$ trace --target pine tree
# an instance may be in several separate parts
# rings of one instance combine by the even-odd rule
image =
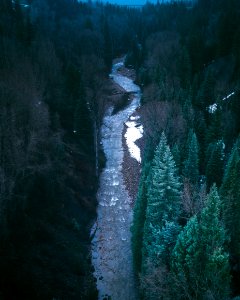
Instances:
[[[194,116],[194,112],[192,104],[192,100],[191,97],[188,97],[185,101],[183,105],[183,115],[185,120],[187,124],[188,129],[193,127]]]
[[[210,114],[209,119],[209,124],[206,136],[206,142],[209,143],[215,142],[219,140],[220,140],[223,135],[222,124],[221,126],[222,120],[222,114],[223,116],[222,109],[220,108],[218,108],[213,114]],[[218,106],[219,107],[219,103]]]
[[[188,51],[186,48],[183,48],[183,49],[178,62],[178,67],[179,77],[181,81],[181,84],[183,88],[187,88],[189,86],[191,77],[191,62]]]
[[[197,102],[196,105],[204,109],[204,110],[210,105],[214,103],[215,97],[214,93],[215,79],[213,74],[211,70],[208,70],[204,79],[204,80],[201,85],[199,91],[197,98]]]
[[[107,17],[105,17],[104,22],[103,28],[104,44],[104,61],[107,68],[107,71],[110,71],[111,69],[113,57],[112,41],[110,29]]]
[[[134,269],[137,274],[141,271],[142,258],[142,254],[143,230],[145,220],[147,203],[147,187],[148,181],[147,179],[149,174],[150,164],[151,163],[146,163],[143,167],[140,181],[139,185],[138,192],[134,208],[133,220],[133,224],[131,229],[132,233],[132,243],[133,261]]]
[[[219,140],[218,142],[210,144],[208,148],[206,158],[207,156],[206,162],[207,160],[206,175],[207,183],[208,187],[212,186],[215,182],[218,188],[219,187],[220,187],[222,181],[224,164],[224,150],[225,144],[224,146],[223,140]]]
[[[196,134],[199,144],[201,146],[199,149],[199,165],[200,173],[203,174],[205,169],[205,155],[204,157],[205,152],[206,138],[206,133],[207,129],[206,120],[202,111],[196,111],[195,116],[194,124],[195,122],[194,130]]]
[[[179,174],[179,171],[181,163],[181,153],[179,147],[179,146],[176,142],[171,150],[173,157]]]
[[[229,263],[229,256],[225,249],[225,245],[227,240],[226,233],[220,218],[220,199],[215,185],[211,190],[208,196],[206,206],[201,213],[199,217],[195,216],[191,218],[184,229],[180,234],[173,252],[172,261],[172,271],[175,276],[175,282],[179,297],[178,299],[220,299],[224,300],[228,299],[229,293],[230,274]]]
[[[221,190],[223,201],[223,215],[227,230],[230,236],[231,240],[230,245],[230,249],[231,257],[234,262],[240,262],[240,139],[238,139],[233,148],[226,167],[222,185]]]
[[[170,248],[174,246],[175,241],[178,230],[177,220],[180,212],[180,186],[179,179],[176,174],[176,167],[165,136],[163,132],[159,145],[156,149],[151,170],[151,182],[149,185],[147,196],[148,196],[148,201],[146,213],[146,220],[144,225],[143,244],[143,272],[148,261],[152,262],[156,265],[164,258],[167,264],[166,260],[169,255]]]
[[[187,150],[187,154],[186,159],[184,162],[183,172],[183,176],[188,179],[191,183],[196,184],[198,180],[199,174],[199,159],[198,154],[199,150],[197,138],[195,133],[191,130],[189,134],[188,141]]]

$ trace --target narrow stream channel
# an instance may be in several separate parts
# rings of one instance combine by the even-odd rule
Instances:
[[[132,209],[130,205],[130,199],[123,182],[122,171],[121,173],[123,157],[122,135],[124,124],[128,118],[136,109],[139,105],[141,96],[140,89],[132,80],[119,74],[118,69],[123,65],[123,61],[113,66],[111,75],[114,81],[122,87],[128,92],[134,93],[134,97],[130,104],[123,110],[114,115],[111,115],[112,108],[106,113],[101,130],[101,139],[106,158],[106,165],[100,176],[100,185],[97,196],[98,201],[97,220],[92,230],[95,234],[92,243],[92,262],[95,269],[94,275],[97,281],[97,288],[99,292],[99,300],[105,299],[118,300],[137,300],[132,264],[131,237],[130,228],[132,220]]]

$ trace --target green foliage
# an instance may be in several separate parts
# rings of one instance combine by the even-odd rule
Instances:
[[[203,108],[204,109],[215,102],[215,95],[214,91],[215,83],[215,79],[213,74],[212,71],[208,70],[202,83],[199,90],[198,94],[197,101],[196,105]]]
[[[187,144],[187,153],[186,158],[183,164],[183,176],[188,179],[191,183],[195,184],[198,182],[199,172],[199,150],[197,138],[195,133],[191,130],[189,133]]]
[[[172,106],[180,103],[184,119],[184,130],[177,132],[180,127],[180,120],[174,122],[174,127],[168,122],[165,129],[168,137],[175,136],[169,139],[174,159],[183,176],[184,188],[182,199],[184,214],[181,214],[181,224],[185,225],[185,218],[193,217],[185,227],[189,233],[184,233],[182,237],[187,243],[181,250],[183,257],[181,264],[185,264],[186,248],[191,252],[191,261],[188,257],[189,266],[182,275],[178,274],[178,281],[176,285],[169,282],[170,278],[174,283],[174,275],[170,274],[165,258],[171,253],[171,243],[165,247],[171,239],[175,222],[168,220],[163,226],[164,218],[162,212],[166,208],[161,202],[162,185],[157,184],[153,161],[151,172],[152,177],[147,194],[148,202],[144,231],[143,258],[147,267],[142,270],[142,279],[146,299],[228,299],[227,286],[229,282],[229,274],[226,270],[226,286],[223,281],[224,268],[228,269],[227,256],[224,243],[231,236],[230,247],[231,271],[233,278],[232,296],[239,294],[239,261],[240,253],[239,230],[240,226],[239,181],[239,149],[232,153],[225,167],[224,151],[228,152],[233,142],[239,134],[239,56],[240,27],[237,21],[240,17],[240,3],[236,0],[224,1],[202,0],[184,10],[180,5],[150,5],[143,9],[143,15],[148,17],[150,21],[143,20],[145,27],[147,40],[144,45],[145,57],[143,67],[148,80],[143,82],[143,96],[142,109],[145,122],[144,126],[147,130],[152,121],[151,114],[161,121],[165,118],[162,110],[152,112],[152,101],[167,101]],[[211,220],[204,216],[204,212],[214,215],[209,207],[203,210],[205,200],[204,185],[209,189],[214,183],[221,188],[223,207],[221,214],[213,217],[222,233],[222,222],[225,221],[226,231],[223,238],[215,232],[217,239],[212,241],[216,246],[215,252],[210,253],[211,246]],[[165,291],[178,284],[191,289],[191,294],[184,294],[184,289],[177,289],[174,295]],[[185,149],[183,143],[185,139],[185,133],[193,129]],[[209,114],[209,105],[218,104],[217,112]],[[148,153],[152,153],[156,145],[147,143]],[[222,257],[222,263],[219,263],[220,273],[218,273],[216,261],[220,262]],[[202,229],[207,222],[209,229]],[[199,281],[201,289],[195,287]],[[216,281],[212,278],[216,272]],[[159,171],[158,178],[163,174]],[[153,157],[148,156],[148,162]]]
[[[73,116],[73,131],[74,135],[78,137],[79,141],[82,145],[87,144],[89,145],[93,143],[93,128],[92,121],[90,113],[90,109],[86,101],[86,97],[82,82],[80,82],[79,85],[79,90],[75,105],[73,109],[74,113]],[[89,148],[88,151],[90,150]]]
[[[151,183],[148,190],[148,199],[149,197],[148,205],[149,221],[155,224],[163,225],[165,221],[174,220],[178,217],[179,211],[179,190],[180,186],[179,179],[176,175],[176,169],[174,161],[164,133],[163,132],[161,139],[157,148],[156,149],[153,161],[151,170],[152,174]]]
[[[230,252],[232,256],[233,260],[239,261],[240,253],[240,200],[239,202],[240,196],[240,140],[238,139],[235,144],[233,148],[229,158],[225,169],[223,181],[221,189],[221,193],[223,200],[223,216],[226,226],[227,231],[231,238],[230,247]]]
[[[105,17],[103,27],[104,45],[104,58],[105,64],[107,68],[108,71],[112,70],[111,69],[113,57],[113,51],[112,38],[108,21],[107,17],[106,19]]]
[[[93,147],[93,140],[81,136],[81,140],[73,134],[74,127],[91,136],[91,120],[87,112],[85,93],[87,68],[80,74],[82,59],[77,39],[73,39],[73,20],[69,20],[63,12],[63,19],[59,18],[60,2],[49,9],[50,1],[29,1],[30,7],[25,7],[21,4],[29,2],[3,0],[0,4],[0,71],[1,75],[0,94],[0,202],[1,211],[0,218],[0,294],[3,299],[93,299],[97,297],[89,256],[90,241],[89,228],[95,215],[96,203],[95,199],[96,185],[94,160],[91,156]],[[93,74],[99,78],[95,70],[97,63],[90,58],[87,63],[94,69]],[[69,14],[73,7],[68,1],[62,0],[66,5]],[[80,20],[77,26],[78,34],[84,30]],[[77,6],[78,14],[82,11]],[[58,27],[58,34],[53,33]],[[90,87],[88,93],[93,93]]]
[[[218,109],[215,112],[209,116],[209,124],[206,137],[206,141],[209,143],[216,142],[221,139],[223,135],[222,124],[222,109],[220,108],[219,107],[220,106],[218,102]]]
[[[179,73],[179,77],[181,81],[181,85],[183,88],[187,88],[189,85],[191,81],[191,63],[190,59],[189,54],[186,48],[184,48],[179,59],[178,65]]]
[[[223,141],[224,140],[220,140],[215,143],[210,144],[207,150],[206,159],[207,162],[206,171],[207,184],[209,188],[215,183],[216,183],[217,187],[220,187],[222,180],[223,176],[224,160],[224,151],[225,145]]]
[[[220,207],[221,203],[217,191],[216,187],[213,187],[208,196],[206,206],[201,213],[199,217],[195,216],[190,219],[186,226],[180,234],[173,252],[172,261],[172,270],[176,277],[175,280],[179,297],[178,299],[208,299],[210,296],[214,299],[220,299],[224,300],[228,299],[229,293],[230,276],[229,257],[226,251],[225,246],[227,239],[225,230],[220,219]]]
[[[159,144],[156,148],[151,170],[151,181],[148,190],[147,196],[148,198],[146,214],[146,220],[144,225],[143,244],[143,270],[149,260],[157,265],[163,257],[167,257],[170,250],[174,243],[178,229],[177,221],[180,211],[180,184],[179,179],[176,174],[176,169],[174,161],[164,133],[162,135]]]
[[[137,40],[134,40],[132,43],[131,49],[126,58],[125,65],[131,67],[131,68],[134,67],[134,69],[138,70],[142,63],[143,59],[143,51],[142,47],[138,42]]]
[[[142,263],[142,252],[139,250],[142,249],[143,237],[143,230],[145,221],[147,202],[147,190],[148,182],[147,178],[149,173],[150,165],[149,163],[146,163],[143,168],[138,190],[136,201],[134,206],[133,223],[131,230],[132,232],[132,243],[133,261],[135,272],[138,273],[140,272]]]
[[[180,170],[181,162],[181,153],[179,147],[179,145],[178,144],[174,144],[173,148],[171,150],[176,166],[178,171]]]

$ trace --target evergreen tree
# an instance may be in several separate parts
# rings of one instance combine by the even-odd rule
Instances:
[[[208,187],[212,186],[214,182],[218,186],[216,187],[220,187],[222,181],[224,164],[224,150],[225,146],[223,140],[219,140],[218,142],[210,144],[208,148],[206,158],[207,156],[206,162],[207,160],[206,175],[207,183]]]
[[[80,138],[80,143],[91,142],[93,141],[93,128],[90,113],[85,99],[84,97],[78,99],[76,105],[76,110],[75,108],[73,123],[74,121],[73,127],[73,131],[74,135]]]
[[[199,174],[199,159],[198,154],[199,150],[197,138],[195,133],[191,130],[189,134],[187,145],[187,154],[185,162],[184,160],[183,172],[183,176],[188,179],[191,183],[196,184],[198,180]]]
[[[195,116],[195,123],[194,130],[196,134],[199,144],[200,148],[199,149],[199,165],[200,173],[203,174],[205,169],[205,153],[206,135],[207,128],[206,124],[206,120],[202,111],[196,111]]]
[[[82,144],[86,143],[85,142],[89,143],[93,142],[93,130],[92,121],[91,117],[90,110],[87,103],[86,98],[85,92],[81,78],[80,77],[79,87],[77,95],[76,104],[74,111],[73,122],[73,132],[75,136],[80,138],[81,145]]]
[[[180,299],[220,299],[224,300],[228,299],[230,278],[229,267],[229,257],[225,249],[225,245],[227,240],[226,233],[220,218],[220,199],[218,195],[217,189],[214,185],[208,196],[206,206],[201,213],[199,217],[195,216],[191,218],[184,229],[180,234],[173,252],[172,261],[172,270],[175,275],[175,281],[177,293]]]
[[[210,105],[214,103],[215,97],[214,92],[215,80],[212,71],[208,70],[204,79],[204,80],[201,85],[198,93],[196,105],[204,109],[205,109]]]
[[[164,134],[163,132],[159,145],[156,149],[151,170],[151,182],[149,186],[147,195],[148,199],[146,214],[146,220],[144,225],[143,244],[143,272],[148,262],[148,261],[153,262],[156,266],[163,258],[167,264],[167,258],[169,257],[169,253],[174,244],[178,228],[177,220],[180,212],[180,186],[179,179],[176,174],[176,169],[175,164]]]
[[[145,220],[147,203],[147,188],[148,180],[147,180],[149,172],[150,167],[150,163],[146,163],[143,168],[138,190],[138,192],[134,208],[133,220],[133,224],[131,229],[132,233],[132,245],[133,259],[134,269],[137,274],[141,271],[142,257],[142,253],[141,248],[142,250],[143,234],[143,229]]]
[[[179,77],[181,81],[181,84],[183,88],[187,88],[189,86],[191,77],[191,63],[188,51],[185,47],[182,51],[181,55],[179,59],[178,66]]]
[[[194,112],[192,104],[191,97],[189,97],[185,102],[183,105],[183,112],[184,118],[187,123],[188,128],[192,128],[193,126],[194,116]]]
[[[222,120],[222,109],[220,108],[218,103],[218,109],[212,114],[210,114],[209,121],[210,124],[209,125],[207,132],[206,139],[207,143],[211,143],[221,139],[222,135],[223,137],[223,132],[221,124]]]
[[[226,167],[222,185],[221,189],[221,193],[223,198],[223,215],[226,226],[227,231],[231,238],[230,245],[230,252],[232,260],[234,264],[240,262],[240,139],[238,139],[233,148]]]
[[[103,28],[104,44],[104,61],[107,68],[107,71],[110,71],[111,69],[113,57],[113,54],[112,39],[109,24],[107,19],[105,16]]]
[[[179,171],[181,163],[181,153],[179,147],[180,146],[176,143],[175,143],[171,151],[176,165],[178,171]]]
[[[126,58],[125,65],[130,67],[134,67],[134,69],[138,70],[143,60],[143,51],[142,47],[136,39],[132,41],[132,44],[131,49]]]

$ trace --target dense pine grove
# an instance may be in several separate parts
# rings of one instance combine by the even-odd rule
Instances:
[[[92,272],[90,249],[90,230],[96,215],[96,204],[97,179],[104,160],[99,141],[99,131],[103,115],[108,103],[109,72],[114,58],[126,54],[126,66],[134,68],[137,73],[137,82],[142,88],[140,115],[144,130],[144,150],[141,175],[137,196],[135,200],[132,233],[133,263],[141,299],[218,300],[237,299],[240,294],[240,113],[240,6],[239,0],[202,0],[192,3],[147,4],[142,9],[138,9],[70,0],[0,0],[0,236],[0,299],[97,299],[97,292]]]
[[[135,203],[132,231],[132,247],[134,258],[134,266],[139,285],[141,299],[232,299],[240,294],[239,285],[240,281],[239,226],[239,148],[239,63],[240,5],[239,1],[199,1],[194,5],[189,4],[149,5],[142,10],[143,30],[142,54],[141,61],[134,61],[135,54],[131,57],[132,63],[138,70],[138,81],[143,87],[141,115],[145,131],[145,151],[139,190]]]

